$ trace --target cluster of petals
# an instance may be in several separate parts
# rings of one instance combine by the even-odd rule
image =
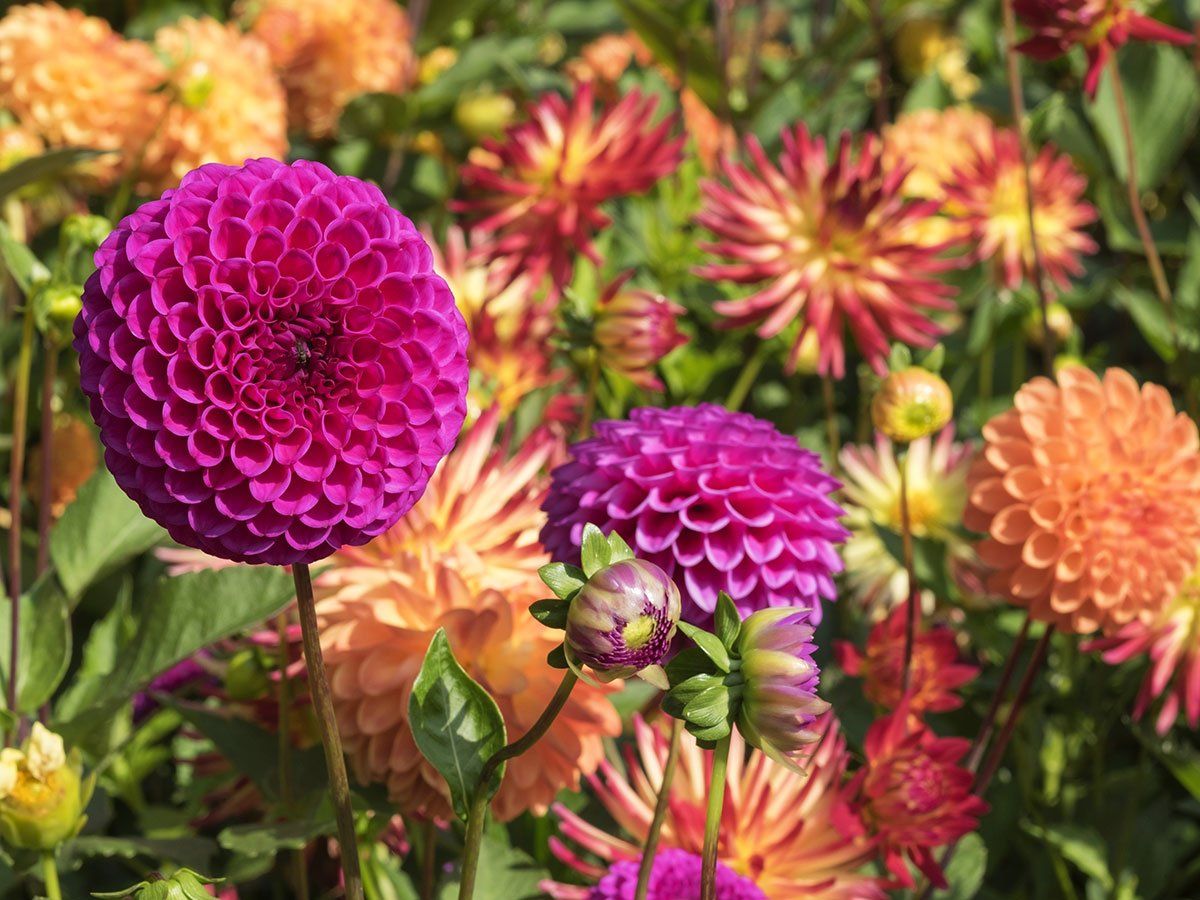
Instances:
[[[702,887],[702,859],[700,855],[673,848],[666,848],[655,854],[647,889],[646,900],[679,900],[683,898],[700,896]],[[635,900],[641,860],[623,859],[615,862],[600,880],[586,895],[587,900]],[[718,861],[715,872],[715,895],[718,900],[765,900],[765,894],[751,880],[734,872]]]
[[[995,593],[1028,608],[1035,618],[1081,634],[1100,629],[1110,633],[1133,621],[1150,622],[1164,609],[1195,569],[1200,538],[1200,456],[1196,425],[1187,415],[1175,412],[1169,393],[1159,385],[1139,385],[1125,370],[1108,369],[1102,378],[1083,367],[1062,368],[1055,382],[1041,376],[1024,385],[1016,394],[1013,408],[989,420],[983,431],[985,445],[968,476],[969,498],[963,524],[986,537],[977,545],[981,560],[992,569],[987,585]]]
[[[719,170],[725,181],[702,181],[705,204],[695,220],[717,237],[704,249],[730,261],[705,264],[696,273],[710,279],[765,286],[750,296],[717,302],[714,306],[731,327],[760,322],[757,333],[765,339],[778,334],[798,319],[801,323],[788,364],[794,369],[804,335],[811,330],[817,335],[819,350],[818,371],[841,378],[845,372],[844,331],[848,328],[863,358],[882,375],[892,340],[923,347],[932,345],[943,329],[929,317],[932,311],[953,309],[953,288],[938,278],[953,264],[941,253],[947,247],[921,242],[914,227],[938,210],[936,202],[907,199],[902,192],[905,169],[885,167],[879,139],[869,134],[856,151],[850,134],[844,134],[831,161],[823,138],[811,136],[805,124],[782,132],[782,149],[777,167],[752,135],[743,143],[748,165],[723,158]]]
[[[105,448],[105,462],[120,486],[179,542],[230,560],[277,564],[315,561],[345,545],[360,545],[391,527],[418,499],[438,462],[453,445],[465,416],[467,330],[445,283],[433,271],[430,249],[410,221],[389,207],[378,188],[305,160],[288,165],[264,158],[238,168],[210,163],[188,174],[179,186],[125,218],[99,248],[74,331],[83,387]]]
[[[746,754],[746,747],[736,730],[732,735],[718,859],[732,871],[750,878],[771,900],[788,900],[800,896],[826,900],[882,900],[884,894],[879,880],[863,869],[875,857],[876,847],[851,804],[851,790],[845,779],[849,756],[836,719],[828,714],[817,725],[821,738],[801,761],[803,770],[774,762],[763,753]],[[589,780],[595,796],[625,836],[597,827],[561,804],[554,805],[562,838],[551,838],[550,848],[556,857],[586,878],[601,880],[612,863],[639,858],[660,789],[669,743],[665,729],[649,725],[639,717],[634,719],[634,744],[626,749],[624,770],[606,760]],[[712,755],[684,733],[659,846],[699,854],[703,848],[708,776]],[[589,900],[589,888],[551,882],[541,886],[554,900]],[[579,853],[576,847],[602,861],[600,866]]]
[[[670,116],[653,125],[657,101],[634,90],[596,114],[592,83],[584,82],[567,100],[558,94],[545,94],[530,106],[527,120],[509,127],[501,140],[488,139],[472,151],[460,174],[467,198],[457,206],[472,218],[473,229],[488,236],[483,252],[491,259],[502,259],[510,278],[524,272],[537,282],[547,275],[558,292],[571,280],[576,252],[598,262],[600,256],[591,238],[611,221],[600,207],[604,202],[620,196],[644,192],[677,167],[682,157],[683,138],[670,136],[675,122]]]
[[[417,749],[408,720],[408,700],[423,658],[436,629],[445,629],[452,650],[469,674],[495,698],[511,735],[525,734],[548,704],[560,679],[545,659],[562,638],[528,615],[528,606],[546,594],[537,572],[549,559],[537,540],[546,480],[540,474],[556,443],[539,431],[513,450],[508,441],[495,442],[500,417],[491,409],[473,426],[434,476],[423,498],[399,524],[363,548],[347,548],[330,558],[331,567],[317,579],[317,610],[339,728],[356,776],[365,783],[383,783],[404,812],[444,818],[451,817],[446,781]],[[543,739],[509,765],[492,809],[505,822],[528,810],[543,813],[560,790],[578,788],[580,775],[592,772],[604,758],[603,738],[618,735],[621,721],[602,689],[580,684]]]
[[[720,591],[727,592],[744,615],[769,607],[809,606],[814,621],[820,621],[820,601],[836,597],[833,575],[843,566],[834,547],[848,534],[838,520],[843,510],[829,498],[839,483],[823,469],[820,459],[764,420],[707,403],[696,407],[636,408],[626,420],[597,422],[593,437],[571,446],[568,460],[553,470],[551,487],[544,508],[549,516],[540,537],[555,560],[577,563],[584,524],[590,523],[624,538],[638,557],[655,563],[676,580],[684,596],[682,620],[704,626],[710,621]]]

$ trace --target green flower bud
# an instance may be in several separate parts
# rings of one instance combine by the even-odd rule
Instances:
[[[948,424],[953,414],[953,398],[949,387],[941,377],[923,368],[914,366],[889,374],[873,399],[871,407],[872,420],[876,428],[890,439],[899,443],[907,443],[938,432]]]
[[[62,225],[63,239],[72,244],[94,248],[99,246],[113,229],[111,221],[103,216],[91,214],[72,214],[65,219]]]
[[[30,737],[22,749],[8,748],[0,752],[0,840],[10,848],[37,851],[50,851],[79,832],[86,820],[84,812],[92,790],[92,779],[82,779],[82,764],[77,750],[66,755],[61,737],[50,732],[39,723],[35,723]]]
[[[211,879],[186,868],[181,868],[168,878],[153,872],[148,879],[126,889],[114,892],[95,892],[90,896],[104,900],[164,900],[212,900],[212,896],[204,886],[220,884],[225,879]]]
[[[470,138],[477,138],[499,134],[508,126],[516,111],[516,105],[512,98],[504,94],[490,93],[479,93],[460,97],[454,109],[454,120]]]

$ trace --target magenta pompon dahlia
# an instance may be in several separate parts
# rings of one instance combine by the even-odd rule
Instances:
[[[105,461],[122,489],[181,543],[233,561],[276,564],[311,563],[346,545],[360,545],[391,527],[419,499],[434,468],[453,445],[465,416],[467,330],[444,281],[433,270],[430,248],[409,220],[391,208],[378,188],[313,162],[259,159],[239,167],[207,164],[186,175],[179,186],[126,216],[100,247],[75,328],[82,384],[105,446]]]
[[[700,896],[702,859],[698,855],[674,848],[666,848],[657,853],[654,860],[647,892],[647,900],[677,900]],[[620,860],[612,864],[607,874],[586,894],[587,900],[634,900],[641,860]],[[749,879],[736,873],[719,862],[716,871],[716,900],[766,900],[766,894]]]
[[[594,436],[570,447],[570,458],[552,472],[551,487],[543,508],[549,516],[540,538],[555,559],[577,564],[583,527],[590,522],[625,539],[638,557],[655,563],[678,583],[683,593],[683,620],[702,627],[709,624],[720,590],[728,593],[744,616],[767,607],[809,606],[815,623],[820,621],[820,600],[835,598],[834,574],[842,569],[835,546],[849,535],[838,519],[844,511],[828,496],[841,485],[823,469],[819,457],[763,420],[708,403],[695,407],[633,409],[628,420],[597,422]]]

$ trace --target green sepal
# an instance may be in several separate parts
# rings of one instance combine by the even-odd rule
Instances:
[[[565,648],[563,644],[559,644],[547,654],[546,660],[548,665],[556,669],[564,670],[569,668],[565,652]]]
[[[732,699],[729,690],[722,684],[714,684],[697,693],[683,708],[683,718],[689,723],[705,729],[723,723],[729,724],[731,719]]]
[[[939,343],[923,354],[918,363],[919,366],[934,374],[940,374],[945,361],[945,349],[943,344]]]
[[[735,646],[741,625],[741,617],[735,605],[729,595],[722,590],[718,596],[714,619],[715,619],[715,633],[726,649],[732,652]]]
[[[560,600],[568,600],[580,589],[586,584],[586,577],[582,569],[560,562],[545,564],[538,570],[540,578]]]
[[[538,622],[547,627],[560,630],[565,630],[566,626],[570,603],[562,599],[551,598],[535,601],[529,608],[529,612]]]
[[[615,531],[609,534],[607,539],[610,547],[610,564],[622,561],[634,559],[635,555],[632,550],[623,538]]]
[[[730,655],[725,646],[717,636],[713,634],[688,623],[680,621],[677,625],[682,632],[694,642],[697,647],[716,664],[721,671],[728,673],[732,668]]]
[[[704,674],[715,675],[718,670],[710,658],[696,646],[685,648],[675,655],[666,665],[666,671],[672,687],[678,685],[697,675]]]
[[[597,526],[589,523],[584,526],[581,544],[581,565],[586,577],[590,578],[599,571],[610,564],[612,553],[612,549],[608,540]]]
[[[912,351],[907,345],[901,342],[898,342],[892,345],[887,361],[888,372],[899,372],[911,367],[913,363]]]
[[[712,744],[724,739],[730,735],[732,728],[728,722],[722,721],[710,727],[703,727],[688,725],[686,730],[706,749],[712,749]]]

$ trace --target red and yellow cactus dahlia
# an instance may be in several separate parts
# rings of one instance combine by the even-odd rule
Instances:
[[[746,757],[744,742],[735,731],[732,738],[718,860],[733,871],[750,878],[771,900],[789,900],[798,896],[820,900],[882,900],[884,895],[878,879],[862,871],[877,850],[851,805],[845,775],[849,757],[836,720],[828,714],[814,726],[822,737],[801,760],[804,772],[776,763],[758,751]],[[551,839],[551,850],[559,859],[588,878],[600,879],[614,861],[638,859],[653,813],[668,751],[666,733],[636,718],[634,725],[636,747],[628,750],[624,773],[606,760],[589,782],[601,803],[628,837],[609,834],[559,804],[554,809],[564,838],[602,860],[601,866],[587,861],[563,841]],[[671,790],[671,801],[661,834],[661,846],[702,852],[711,752],[701,750],[685,732]],[[587,900],[589,889],[550,882],[542,888],[556,900]]]
[[[657,101],[634,91],[596,115],[592,83],[584,82],[568,101],[558,94],[547,94],[531,105],[528,121],[507,128],[503,140],[488,139],[472,151],[461,175],[468,196],[457,207],[473,217],[474,229],[489,236],[483,250],[489,259],[503,259],[509,279],[524,271],[537,283],[548,274],[556,293],[570,280],[575,252],[600,261],[592,237],[611,220],[599,208],[608,199],[644,191],[679,165],[684,137],[671,138],[673,117],[652,125]]]
[[[940,255],[945,246],[916,243],[914,225],[937,211],[936,202],[907,200],[901,193],[905,170],[885,168],[878,138],[869,135],[856,153],[849,135],[844,135],[831,162],[823,138],[812,138],[803,123],[782,133],[783,147],[779,167],[772,163],[754,137],[745,140],[749,166],[723,159],[718,167],[727,183],[710,180],[702,184],[706,202],[696,221],[717,236],[705,249],[731,261],[700,266],[700,276],[742,284],[769,284],[748,297],[717,302],[715,308],[732,327],[759,322],[758,335],[772,338],[798,319],[803,322],[788,363],[794,370],[805,333],[815,330],[819,344],[819,372],[841,378],[845,374],[844,330],[847,326],[864,358],[882,375],[891,340],[923,347],[932,345],[942,329],[928,317],[931,310],[952,310],[954,289],[936,278],[952,265]]]
[[[1200,570],[1183,584],[1173,600],[1150,622],[1133,621],[1121,627],[1108,636],[1089,642],[1083,649],[1100,653],[1106,662],[1115,665],[1146,653],[1151,667],[1143,682],[1133,710],[1134,717],[1140,719],[1158,699],[1162,701],[1155,719],[1155,729],[1161,735],[1166,735],[1182,712],[1189,727],[1195,730],[1200,724]]]
[[[1121,46],[1131,40],[1153,41],[1181,45],[1191,44],[1193,38],[1189,33],[1168,26],[1138,12],[1128,0],[1015,0],[1014,9],[1021,22],[1032,32],[1030,37],[1017,46],[1018,50],[1038,60],[1049,60],[1065,54],[1074,46],[1083,46],[1089,60],[1084,87],[1089,98],[1095,96],[1101,73],[1111,55]]]
[[[868,761],[850,783],[859,793],[860,812],[879,840],[885,864],[898,885],[911,888],[916,885],[905,859],[909,860],[937,887],[947,887],[945,876],[934,857],[933,850],[956,841],[975,829],[989,805],[972,794],[972,774],[957,763],[970,750],[970,741],[963,738],[940,738],[913,718],[905,702],[893,713],[872,723],[863,746]]]
[[[978,261],[994,260],[998,282],[1013,290],[1033,274],[1034,249],[1030,234],[1020,136],[1013,129],[991,127],[974,138],[972,155],[955,168],[952,178],[945,185],[947,213],[967,225]],[[1071,277],[1082,273],[1081,255],[1095,253],[1099,245],[1083,230],[1097,219],[1096,209],[1083,199],[1087,181],[1068,156],[1045,145],[1030,166],[1034,211],[1034,227],[1044,276],[1064,290],[1069,287]]]

